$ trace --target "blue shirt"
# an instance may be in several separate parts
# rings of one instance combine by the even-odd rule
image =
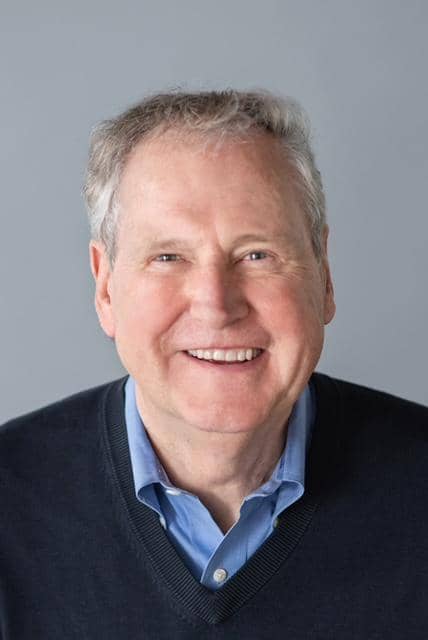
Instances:
[[[134,381],[130,376],[125,387],[125,416],[136,495],[140,501],[158,513],[161,523],[178,552],[196,579],[212,591],[221,587],[249,558],[274,530],[278,515],[304,494],[304,487],[306,452],[309,444],[314,414],[313,400],[309,384],[303,391],[293,409],[289,419],[286,446],[269,480],[245,498],[241,506],[240,518],[226,534],[222,532],[207,509],[196,496],[172,485],[152,447],[136,405]]]

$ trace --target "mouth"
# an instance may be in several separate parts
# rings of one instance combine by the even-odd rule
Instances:
[[[227,366],[228,369],[245,369],[261,359],[266,350],[259,348],[250,348],[226,349],[196,349],[188,350],[183,352],[187,357],[193,360],[196,364],[212,366],[216,367],[221,366]]]

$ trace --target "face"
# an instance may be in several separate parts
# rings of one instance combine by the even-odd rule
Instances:
[[[326,258],[319,262],[314,255],[308,225],[297,198],[292,173],[278,147],[267,134],[246,142],[228,141],[216,149],[191,140],[178,142],[167,135],[136,147],[126,165],[118,194],[121,209],[115,265],[111,270],[102,246],[92,242],[91,259],[97,285],[96,306],[104,331],[114,339],[123,365],[136,381],[140,412],[166,424],[207,431],[250,432],[286,417],[318,362],[323,342],[324,326],[334,315],[333,293]],[[255,359],[235,362],[212,362],[213,358],[242,358],[244,354]]]

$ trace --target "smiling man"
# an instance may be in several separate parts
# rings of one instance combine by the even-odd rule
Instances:
[[[403,400],[314,373],[323,346],[324,326],[333,319],[335,308],[327,254],[328,231],[321,180],[313,159],[305,115],[295,103],[263,93],[223,92],[154,95],[94,131],[85,190],[92,231],[90,258],[96,285],[96,308],[103,331],[113,340],[129,377],[61,401],[3,426],[1,435],[4,521],[1,530],[1,630],[3,640],[14,638],[294,638],[423,638],[428,630],[423,595],[427,579],[412,566],[426,560],[425,465],[428,410]]]

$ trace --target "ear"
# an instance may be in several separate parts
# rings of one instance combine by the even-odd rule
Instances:
[[[328,259],[328,241],[329,229],[326,224],[323,233],[323,247],[324,255],[323,260],[324,282],[325,289],[324,292],[324,324],[326,325],[330,323],[334,317],[336,308],[334,297],[334,289]]]
[[[91,241],[89,247],[91,269],[95,282],[96,287],[95,292],[95,306],[101,327],[110,338],[115,338],[115,324],[111,297],[112,279],[112,273],[109,260],[104,245],[99,242]]]

